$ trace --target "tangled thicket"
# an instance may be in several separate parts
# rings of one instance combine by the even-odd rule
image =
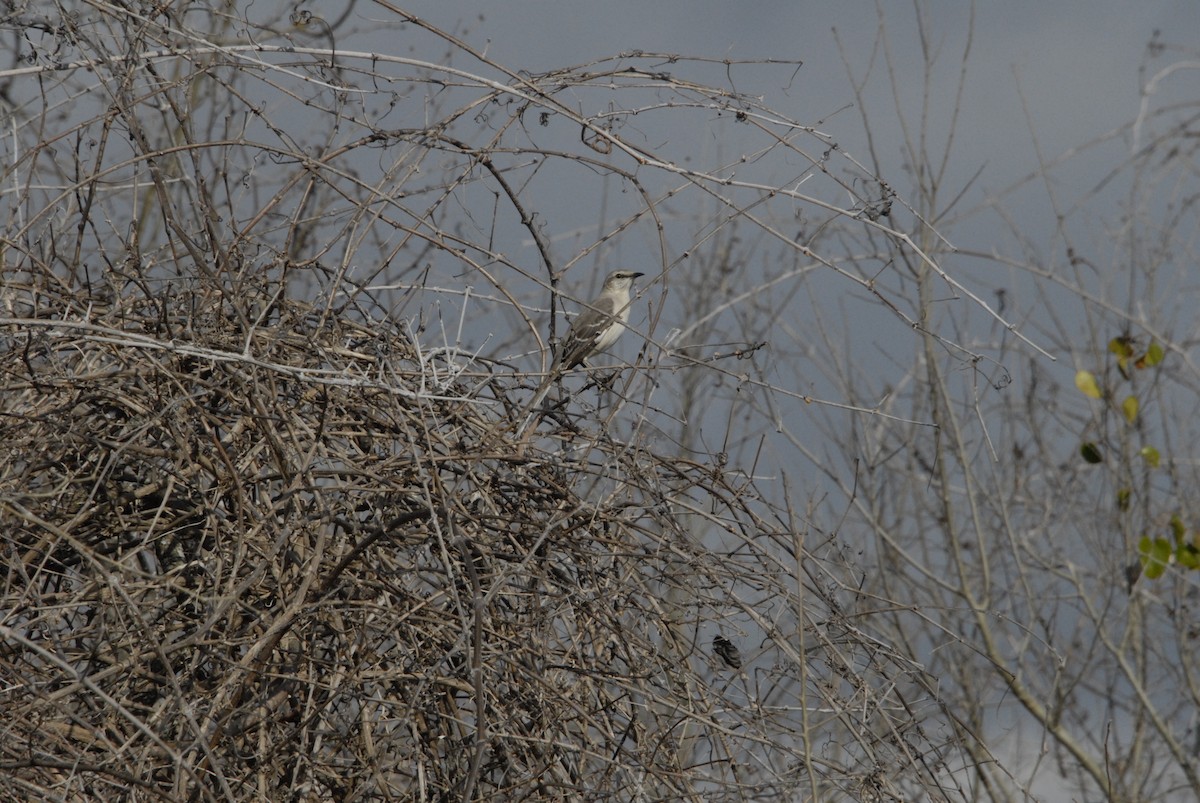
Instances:
[[[392,796],[523,798],[736,798],[811,786],[844,789],[929,780],[945,768],[913,710],[936,704],[919,671],[864,635],[845,611],[840,572],[810,557],[797,521],[760,506],[753,485],[731,472],[613,440],[587,415],[538,446],[514,443],[499,425],[519,388],[498,378],[436,369],[403,334],[290,302],[197,286],[185,292],[102,297],[33,275],[9,288],[10,320],[4,329],[0,488],[5,528],[3,791],[11,795],[239,798],[252,794],[358,799]],[[770,642],[741,644],[759,694],[746,697],[747,676],[721,662],[695,634],[773,599]]]
[[[486,278],[512,300],[500,277],[523,278],[488,239],[494,231],[453,221],[467,187],[487,181],[547,256],[543,238],[514,181],[532,155],[622,178],[646,206],[604,233],[601,244],[660,211],[643,183],[651,168],[626,174],[600,157],[628,146],[613,128],[611,102],[590,118],[553,99],[560,89],[648,87],[671,98],[657,110],[719,109],[762,126],[770,149],[794,149],[801,129],[734,95],[622,61],[544,75],[484,79],[426,64],[396,78],[375,57],[255,44],[234,49],[202,39],[198,5],[161,3],[152,19],[116,7],[19,18],[32,66],[12,70],[60,80],[6,90],[69,128],[75,149],[47,134],[36,113],[20,117],[21,150],[4,175],[6,195],[0,328],[0,508],[4,569],[0,622],[0,797],[7,799],[688,799],[960,799],[972,724],[955,722],[923,669],[872,631],[871,613],[891,606],[861,593],[862,573],[840,533],[821,532],[726,453],[680,452],[628,424],[647,412],[612,382],[596,405],[589,390],[557,402],[519,435],[534,375],[435,340],[420,265],[437,260]],[[421,114],[437,116],[421,91],[462,102],[423,131],[354,130],[398,102],[385,86],[404,85]],[[289,99],[327,124],[330,141],[312,148],[258,96]],[[658,162],[665,176],[722,196],[731,220],[743,215],[730,180]],[[569,119],[570,154],[534,143],[537,114]],[[402,153],[376,186],[357,177],[381,141]],[[370,278],[350,277],[351,262],[382,265]],[[800,204],[796,191],[742,187]],[[402,286],[406,307],[377,300]]]

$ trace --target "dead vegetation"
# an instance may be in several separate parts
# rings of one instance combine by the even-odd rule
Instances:
[[[593,65],[553,74],[482,79],[461,71],[437,79],[477,94],[424,131],[378,127],[309,149],[277,107],[255,106],[255,93],[287,95],[350,130],[363,119],[344,105],[374,84],[435,85],[424,64],[401,79],[345,52],[225,46],[201,40],[197,19],[163,6],[153,21],[114,8],[73,17],[22,19],[30,59],[53,84],[20,85],[22,149],[9,172],[0,305],[0,499],[4,570],[0,622],[0,795],[6,799],[604,800],[957,799],[968,731],[942,709],[936,685],[915,661],[873,636],[856,553],[833,533],[814,532],[780,487],[724,453],[682,450],[644,426],[648,408],[616,378],[596,403],[588,389],[538,419],[535,438],[514,443],[511,426],[538,376],[435,335],[436,276],[491,281],[490,310],[512,313],[540,338],[544,318],[507,286],[528,279],[484,234],[446,220],[466,188],[485,181],[545,256],[550,290],[560,274],[512,176],[538,147],[502,140],[539,116],[569,119],[576,152],[560,158],[628,181],[644,208],[613,223],[593,248],[644,220],[656,222],[667,197],[598,157],[637,150],[615,132],[610,111],[590,118],[553,99],[562,87],[651,87],[674,98],[663,110],[741,108],[737,124],[790,127],[748,100],[655,70]],[[663,175],[712,193],[730,180],[659,163]],[[374,184],[348,158],[400,152]],[[31,107],[69,120],[72,145],[45,133]],[[447,134],[479,107],[489,110],[472,144]],[[90,81],[107,89],[103,109],[68,108]],[[136,66],[114,55],[125,51],[151,54]],[[793,148],[797,127],[767,147]],[[245,126],[233,136],[216,129],[235,117]],[[772,190],[796,205],[806,198],[783,186]],[[696,366],[722,359],[697,348]]]
[[[903,707],[922,674],[858,632],[841,612],[837,578],[809,557],[798,522],[763,504],[753,484],[733,472],[615,440],[587,418],[515,457],[515,444],[495,441],[495,429],[520,387],[505,379],[424,361],[402,333],[290,302],[199,287],[169,295],[93,298],[29,273],[8,291],[17,301],[4,328],[0,488],[5,526],[3,787],[9,796],[239,799],[256,795],[332,799],[509,799],[668,798],[759,796],[811,785],[810,772],[864,783],[861,748],[928,778],[941,764]],[[746,694],[747,675],[727,670],[712,657],[708,634],[774,597],[773,642],[743,644],[762,696]],[[820,757],[807,752],[833,728],[865,740]],[[826,706],[801,718],[795,707],[816,695]]]

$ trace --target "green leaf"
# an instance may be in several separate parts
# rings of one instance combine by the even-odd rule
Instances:
[[[1134,423],[1137,417],[1139,405],[1137,398],[1134,396],[1128,396],[1122,404],[1122,410],[1127,420],[1130,424]]]
[[[1177,544],[1183,544],[1186,533],[1186,527],[1180,516],[1178,514],[1171,516],[1170,524],[1171,530]]]
[[[1123,377],[1129,379],[1128,363],[1133,357],[1133,339],[1126,337],[1119,337],[1111,340],[1108,345],[1108,350],[1112,353],[1117,356],[1118,366]]]
[[[1091,372],[1085,370],[1081,370],[1076,373],[1075,382],[1077,387],[1082,393],[1090,398],[1100,399],[1102,395],[1095,377]]]
[[[1160,538],[1152,539],[1148,536],[1143,536],[1139,542],[1138,550],[1144,573],[1148,579],[1156,579],[1162,576],[1170,562],[1172,551],[1170,543],[1166,539]]]
[[[1200,550],[1196,546],[1193,539],[1189,539],[1187,528],[1181,517],[1177,514],[1170,519],[1170,526],[1176,547],[1175,552],[1176,560],[1181,566],[1190,570],[1200,568]]]
[[[1161,345],[1155,341],[1152,341],[1146,353],[1140,362],[1146,367],[1152,367],[1161,363],[1165,357],[1165,352]]]
[[[1132,340],[1123,336],[1114,338],[1108,342],[1108,351],[1122,359],[1126,359],[1133,355]]]
[[[1150,467],[1157,468],[1160,463],[1160,455],[1157,449],[1151,446],[1144,446],[1140,451],[1140,455]]]
[[[1081,445],[1080,449],[1081,455],[1084,461],[1090,464],[1096,464],[1102,462],[1104,458],[1098,446],[1092,442],[1086,442]]]

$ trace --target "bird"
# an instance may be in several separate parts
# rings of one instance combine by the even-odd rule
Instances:
[[[735,669],[741,668],[741,656],[736,646],[729,640],[719,634],[714,636],[712,643],[713,650],[722,660],[729,667]]]
[[[534,419],[534,413],[555,380],[561,377],[563,373],[581,365],[586,365],[591,357],[610,348],[626,330],[632,302],[631,292],[634,281],[645,273],[620,268],[606,275],[600,294],[583,308],[572,322],[558,349],[551,370],[543,380],[525,409],[527,413],[517,431],[518,437],[525,432]]]
[[[630,314],[632,285],[643,273],[620,269],[609,273],[605,280],[600,294],[572,322],[557,354],[555,369],[552,374],[572,369],[583,364],[592,356],[611,347],[625,330]]]

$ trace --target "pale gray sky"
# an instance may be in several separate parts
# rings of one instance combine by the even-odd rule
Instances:
[[[1200,4],[1186,0],[1045,2],[1020,0],[978,3],[955,165],[963,178],[985,167],[977,192],[996,189],[1037,166],[1031,135],[1031,126],[1046,157],[1052,158],[1130,120],[1138,111],[1140,84],[1138,69],[1155,29],[1167,44],[1193,45],[1200,41]],[[457,34],[503,64],[536,72],[633,50],[736,59],[774,58],[803,60],[804,66],[790,86],[738,86],[767,96],[768,103],[801,119],[823,119],[852,100],[833,31],[842,39],[851,68],[861,77],[871,60],[879,21],[875,3],[862,0],[836,3],[736,2],[677,0],[595,2],[418,0],[405,7]],[[970,12],[967,2],[930,3],[929,27],[933,49],[940,55],[933,77],[932,118],[948,124]],[[924,84],[911,4],[883,3],[903,100],[913,110],[920,104]],[[895,130],[895,108],[886,70],[877,62],[865,101],[880,134]],[[1062,180],[1081,189],[1104,174],[1105,164],[1121,154],[1105,153],[1075,162]],[[848,149],[861,148],[861,120],[851,109],[832,118],[824,125]],[[894,174],[902,159],[898,149],[881,148],[885,173]],[[1163,87],[1163,101],[1190,79],[1181,76]]]

